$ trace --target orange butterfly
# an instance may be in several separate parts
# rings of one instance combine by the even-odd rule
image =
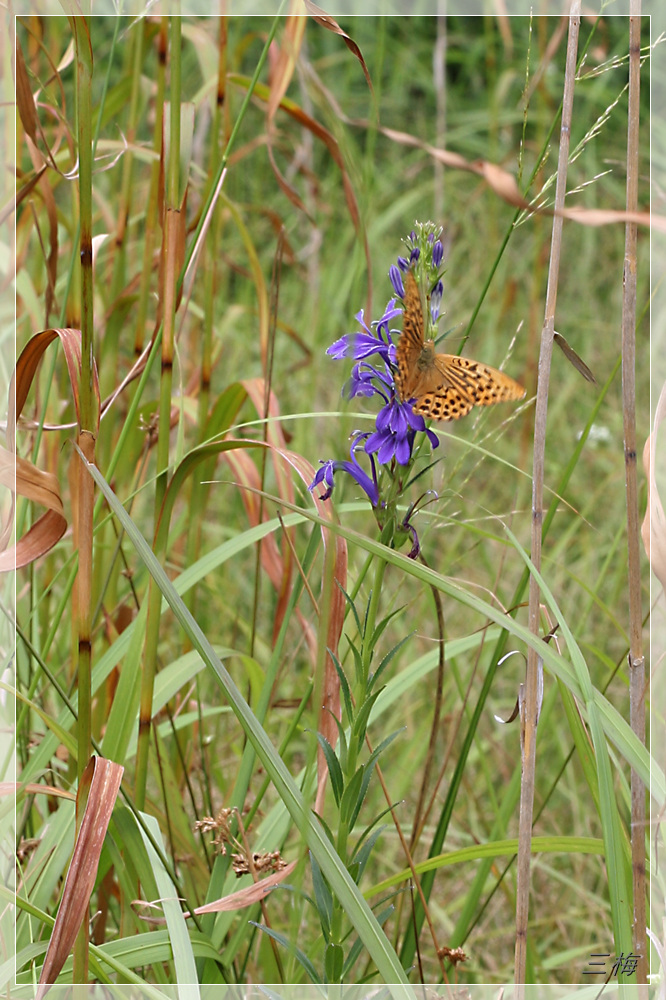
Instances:
[[[467,415],[475,405],[486,405],[523,398],[526,389],[502,372],[479,362],[460,356],[436,353],[434,340],[424,340],[424,320],[419,290],[414,274],[410,270],[405,277],[403,328],[396,350],[397,369],[395,383],[400,401],[404,403],[412,399],[414,412],[435,420],[455,420]]]

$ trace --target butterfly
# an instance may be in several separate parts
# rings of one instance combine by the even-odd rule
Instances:
[[[435,342],[424,338],[424,320],[419,290],[413,271],[408,271],[405,277],[403,328],[396,350],[397,370],[395,374],[395,383],[399,399],[403,403],[413,399],[413,412],[435,420],[455,420],[467,415],[474,407],[523,398],[526,390],[513,379],[497,369],[465,357],[436,353]]]

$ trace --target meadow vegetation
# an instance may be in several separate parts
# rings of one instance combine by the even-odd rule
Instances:
[[[564,220],[555,327],[597,379],[591,383],[556,345],[548,393],[541,607],[537,636],[527,630],[535,392],[551,240],[568,25],[560,18],[359,18],[339,21],[347,37],[313,18],[181,18],[24,19],[18,19],[17,342],[24,354],[16,372],[19,468],[16,675],[19,793],[16,816],[16,979],[27,986],[39,978],[76,836],[75,796],[92,750],[125,769],[118,794],[96,790],[108,826],[91,895],[72,900],[66,920],[79,937],[57,980],[129,983],[512,982],[522,725],[513,716],[530,643],[543,659],[543,701],[538,728],[526,981],[551,984],[584,982],[592,952],[631,952],[631,880],[629,767],[646,777],[651,763],[629,720],[627,531],[620,366],[625,226]],[[347,393],[355,359],[325,353],[335,341],[381,318],[396,289],[388,278],[412,231],[427,223],[443,248],[438,350],[503,368],[527,390],[523,400],[476,408],[461,420],[430,424],[439,446],[415,430],[407,464],[374,455],[385,507],[344,467],[309,491],[321,461],[350,462],[351,434],[373,432],[381,399]],[[566,207],[624,209],[627,172],[628,19],[587,17],[580,28]],[[636,353],[638,451],[649,433],[648,242],[643,228],[638,237]],[[640,209],[646,209],[649,50],[641,67]],[[249,905],[182,916],[248,886]],[[530,211],[502,197],[505,177],[513,177]],[[250,890],[255,881],[282,873],[271,893]],[[360,437],[357,460],[372,479],[371,460]],[[649,621],[646,563],[642,579],[642,615]],[[46,507],[49,523],[24,541]],[[400,314],[387,323],[397,343]]]

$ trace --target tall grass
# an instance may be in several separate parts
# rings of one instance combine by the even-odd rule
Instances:
[[[627,575],[621,386],[623,225],[552,217],[564,80],[574,96],[564,208],[625,208],[629,19],[584,21],[571,72],[565,65],[566,34],[555,19],[355,19],[335,24],[278,18],[19,19],[17,265],[19,361],[15,375],[18,423],[16,674],[18,760],[16,978],[26,988],[39,978],[77,831],[72,799],[86,810],[84,769],[93,750],[125,769],[92,890],[67,917],[82,924],[74,963],[63,954],[59,981],[240,983],[587,982],[591,952],[609,953],[605,974],[645,936],[632,926],[631,820],[652,767],[653,795],[663,803],[664,778],[629,723],[629,593],[636,608],[646,573]],[[504,368],[528,390],[524,402],[475,409],[462,420],[432,425],[438,448],[419,431],[405,463],[376,454],[377,496],[368,453],[355,454],[369,480],[337,463],[349,462],[350,433],[375,430],[377,399],[340,399],[353,362],[324,353],[332,342],[381,316],[396,288],[386,278],[412,228],[433,217],[445,251],[439,349]],[[547,396],[542,393],[543,501],[537,504],[542,559],[530,558],[534,402],[543,314],[570,348],[554,352]],[[636,252],[636,439],[647,437],[646,242],[639,227]],[[527,658],[544,669],[538,727],[514,718]],[[520,808],[523,732],[534,742],[533,815]],[[556,312],[546,287],[553,224],[562,229]],[[631,176],[646,174],[644,146],[637,144]],[[516,900],[525,920],[516,966]],[[646,502],[640,481],[630,505]],[[432,73],[434,47],[445,62]],[[637,982],[628,964],[618,978]]]

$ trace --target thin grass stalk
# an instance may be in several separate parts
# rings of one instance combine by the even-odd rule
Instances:
[[[143,258],[138,300],[134,350],[136,358],[140,356],[144,344],[149,295],[153,266],[153,255],[158,218],[158,190],[160,161],[159,156],[162,139],[166,68],[168,20],[165,15],[161,20],[156,42],[157,60],[156,89],[154,107],[153,151],[156,155],[151,164],[149,190],[146,211],[143,241]],[[145,20],[142,20],[139,30],[145,30]]]
[[[180,94],[181,20],[177,13],[170,20],[170,105],[169,158],[166,167],[166,207],[164,223],[163,276],[164,285],[162,290],[163,320],[158,436],[156,453],[157,475],[155,485],[154,512],[154,529],[156,539],[168,480],[169,450],[171,426],[172,379],[177,299],[178,265],[178,244],[180,229]],[[145,802],[152,708],[160,621],[161,593],[153,580],[149,583],[148,612],[141,693],[135,788],[136,807],[143,810]]]
[[[515,961],[514,978],[517,988],[517,1000],[523,999],[527,956],[532,826],[533,816],[538,708],[538,678],[543,666],[534,649],[529,646],[521,719],[522,735],[522,769],[517,872]],[[536,396],[533,465],[531,558],[537,570],[541,569],[543,517],[543,494],[548,396],[562,238],[563,218],[556,213],[553,223],[544,323],[542,331]],[[580,23],[580,0],[572,0],[570,12],[555,199],[555,213],[564,207],[576,69],[576,60]],[[539,634],[540,618],[540,592],[536,577],[530,575],[528,625],[535,637]]]
[[[117,217],[113,239],[114,259],[109,292],[111,302],[115,305],[119,301],[126,283],[127,265],[127,229],[132,203],[133,153],[139,113],[139,99],[141,92],[141,73],[143,50],[143,31],[140,23],[130,35],[130,45],[123,47],[127,60],[126,72],[132,82],[127,117],[123,124],[127,134],[127,149],[123,157]],[[101,389],[102,399],[110,394],[115,386],[118,370],[118,346],[121,334],[125,326],[125,318],[121,310],[113,309],[106,326],[104,338],[100,348],[104,364],[100,363]]]
[[[223,229],[223,214],[214,204],[212,219],[204,247],[204,317],[202,335],[198,403],[198,444],[206,439],[209,413],[213,356],[213,327],[215,311],[215,296],[219,286],[218,261]],[[226,100],[226,80],[228,45],[227,16],[219,16],[218,68],[217,90],[211,130],[211,141],[209,170],[212,189],[223,151],[223,144],[228,136],[228,106]],[[209,487],[203,481],[212,477],[212,470],[211,476],[204,474],[194,479],[191,490],[192,516],[189,527],[186,552],[188,565],[198,560],[201,544],[201,531]],[[193,587],[186,597],[186,603],[195,617],[197,589]]]
[[[93,318],[92,227],[92,184],[93,150],[91,99],[93,59],[88,20],[84,15],[71,18],[76,51],[77,127],[78,136],[81,284],[81,372],[79,388],[80,423],[77,436],[80,449],[88,462],[94,465],[97,416],[93,378],[94,363]],[[78,568],[76,598],[76,611],[78,643],[77,661],[78,689],[77,776],[80,785],[91,751],[91,625],[92,603],[93,485],[82,461],[77,460],[76,541],[78,545]],[[88,976],[88,924],[84,919],[76,941],[74,952],[73,982],[86,983]],[[83,817],[77,809],[77,830]]]
[[[622,334],[622,379],[627,527],[630,649],[628,658],[630,681],[630,724],[639,740],[645,744],[645,667],[642,642],[641,582],[640,573],[640,534],[636,456],[636,424],[635,419],[636,391],[635,382],[637,267],[637,223],[627,223],[625,231],[625,252],[623,282]],[[647,982],[647,963],[645,853],[646,789],[638,774],[631,769],[631,837],[633,900],[633,954],[640,956],[637,968],[637,981],[642,984],[641,995]],[[629,27],[629,75],[626,202],[627,211],[638,211],[640,88],[640,0],[632,0]]]
[[[203,322],[199,347],[200,358],[197,427],[197,443],[202,444],[208,435],[212,366],[213,325],[215,307],[215,295],[218,287],[217,260],[221,223],[221,214],[215,205],[213,218],[202,253],[203,278],[204,284]],[[202,472],[201,477],[195,477],[191,484],[191,516],[188,523],[186,546],[186,565],[192,565],[199,557],[207,496],[210,487],[206,481],[213,477],[214,460],[210,465],[210,473]],[[197,588],[192,588],[185,600],[190,611],[196,616],[196,606]]]
[[[133,148],[138,125],[143,41],[142,21],[132,35],[132,46],[127,48],[128,58],[128,71],[132,84],[128,121],[125,126],[128,139],[128,148],[123,159],[123,173],[122,190],[115,235],[113,269],[109,291],[110,301],[114,304],[99,347],[98,359],[101,396],[106,397],[115,388],[119,366],[119,342],[125,327],[125,315],[117,307],[126,283],[127,267],[127,223],[131,212]],[[91,624],[94,631],[98,622],[97,614],[102,605],[113,608],[117,606],[122,564],[117,558],[118,546],[114,546],[113,526],[109,520],[95,534],[94,560],[96,569],[95,608]],[[121,18],[115,18],[113,41],[108,59],[104,89],[100,97],[94,146],[96,150],[116,47]],[[96,451],[99,467],[106,468],[113,444],[113,435],[110,422],[98,438]],[[95,701],[93,727],[97,732],[104,726],[109,712],[108,695],[106,686]]]
[[[439,148],[445,148],[446,144],[447,98],[446,60],[448,39],[447,30],[447,22],[445,14],[446,0],[439,0],[436,21],[437,30],[435,46],[433,52],[433,81],[435,92],[436,107],[435,118],[435,145]],[[433,194],[434,216],[435,220],[443,219],[445,210],[445,178],[444,165],[435,158],[433,166]]]
[[[269,418],[277,324],[282,257],[284,245],[284,229],[280,229],[273,265],[267,351],[264,369],[264,385],[262,440],[267,444],[269,435]],[[256,549],[254,581],[254,590],[250,632],[249,656],[254,657],[258,615],[260,599],[262,542],[258,541]],[[263,492],[265,484],[268,448],[263,448],[259,457],[260,487],[258,517],[259,524],[264,520],[264,503]]]

